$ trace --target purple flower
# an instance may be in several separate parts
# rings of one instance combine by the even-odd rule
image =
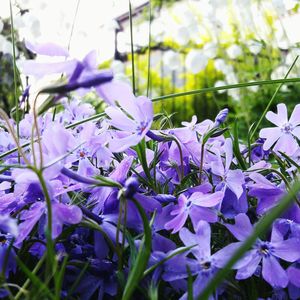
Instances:
[[[57,237],[61,234],[62,230],[64,224],[77,224],[81,221],[82,217],[82,213],[79,207],[72,205],[68,205],[61,203],[52,202],[52,237],[53,239]],[[17,238],[15,243],[16,247],[20,247],[22,243],[28,236],[32,230],[35,225],[40,221],[42,221],[46,224],[45,218],[47,217],[47,208],[45,202],[36,202],[27,210],[23,210],[20,215],[21,222],[19,226],[19,234]]]
[[[295,138],[300,138],[300,127],[298,126],[300,123],[300,104],[296,105],[289,120],[288,121],[287,108],[285,104],[282,103],[277,105],[277,114],[270,112],[266,113],[266,118],[278,127],[272,128],[265,128],[261,130],[259,136],[266,139],[263,146],[263,150],[269,150],[275,143],[274,149],[272,149],[276,152],[281,151],[288,155],[292,155],[299,147],[297,142]]]
[[[233,158],[232,141],[229,137],[225,142],[224,146],[225,156],[225,167],[223,163],[221,156],[219,152],[216,153],[216,160],[211,162],[211,172],[215,175],[220,176],[222,181],[220,185],[222,185],[224,190],[226,188],[230,189],[236,196],[239,199],[243,193],[244,189],[243,186],[244,182],[244,176],[241,170],[235,169],[237,170],[231,170],[230,168]]]
[[[6,278],[9,276],[10,272],[15,272],[16,270],[16,266],[17,266],[15,258],[16,256],[15,250],[10,245],[13,241],[13,237],[10,233],[6,234],[0,232],[0,272],[4,272],[4,274]],[[4,271],[4,267],[6,267],[5,269]]]
[[[258,204],[256,209],[258,214],[262,214],[266,213],[269,209],[275,206],[282,197],[284,193],[284,191],[279,185],[279,187],[272,183],[268,180],[262,175],[258,173],[253,173],[249,175],[249,178],[253,180],[256,183],[248,183],[249,192],[249,196],[258,198]]]
[[[185,246],[195,246],[189,252],[193,254],[197,261],[197,264],[192,263],[183,265],[182,264],[180,268],[176,265],[177,270],[173,268],[173,269],[174,275],[168,274],[163,275],[165,279],[174,279],[175,274],[176,275],[180,269],[182,273],[181,278],[187,278],[187,270],[184,276],[183,268],[185,267],[186,271],[188,266],[192,275],[197,275],[197,276],[193,284],[193,289],[194,299],[198,296],[205,287],[210,280],[214,275],[220,266],[224,265],[224,263],[228,260],[229,256],[224,253],[220,254],[219,251],[214,254],[211,254],[211,229],[209,224],[204,221],[200,221],[196,230],[195,234],[191,233],[187,228],[182,228],[179,233],[180,238]],[[181,299],[187,299],[187,293],[185,293]],[[169,272],[172,271],[172,266],[169,270]]]
[[[109,143],[109,148],[114,152],[121,152],[129,148],[129,147],[137,145],[145,136],[151,127],[152,122],[153,118],[153,108],[151,100],[145,97],[141,96],[136,98],[132,97],[129,99],[123,100],[120,104],[121,107],[109,107],[105,110],[106,114],[110,117],[109,124],[114,127],[121,131],[115,131],[112,133],[112,137]]]
[[[258,239],[250,251],[246,252],[241,262],[235,278],[239,280],[248,278],[254,274],[261,261],[262,263],[262,276],[273,288],[285,288],[288,284],[289,279],[286,272],[279,263],[278,258],[290,262],[294,262],[300,258],[300,251],[299,244],[300,240],[297,238],[291,238],[284,240],[279,240],[272,235],[270,241],[263,241]],[[226,226],[235,237],[240,241],[244,241],[252,232],[253,228],[247,215],[243,214],[239,214],[235,219],[235,225],[231,225],[227,224]],[[220,251],[226,252],[230,249],[238,247],[242,242],[239,242],[228,245]]]
[[[207,119],[200,123],[197,123],[197,117],[194,115],[192,118],[191,122],[181,122],[184,127],[178,128],[176,128],[169,130],[169,134],[174,135],[183,143],[185,144],[194,141],[194,142],[198,142],[197,134],[201,135],[202,136],[206,133],[213,127],[213,123],[212,121]]]
[[[288,290],[290,299],[294,300],[299,299],[300,295],[300,267],[299,262],[297,263],[295,263],[288,267],[287,272],[287,273],[289,280]]]
[[[226,109],[222,109],[218,114],[215,119],[215,126],[217,127],[224,123],[226,121],[228,114],[229,111],[228,108],[224,108]]]
[[[10,215],[0,215],[0,232],[8,233],[15,237],[17,237],[18,233],[18,229],[17,222],[16,220],[10,217],[8,216]]]
[[[181,194],[178,199],[178,204],[173,210],[170,214],[176,216],[173,219],[165,224],[165,229],[169,230],[173,229],[172,233],[178,232],[184,225],[189,215],[190,216],[195,229],[200,220],[205,220],[211,222],[217,222],[217,215],[216,211],[212,210],[211,208],[219,204],[223,198],[223,192],[219,191],[214,193],[208,193],[211,191],[211,187],[208,183],[204,185],[200,186],[199,191],[192,194],[188,196]]]

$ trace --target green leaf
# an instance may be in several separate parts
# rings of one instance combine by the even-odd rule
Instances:
[[[45,284],[40,280],[38,276],[37,276],[26,267],[26,266],[17,255],[16,258],[18,264],[20,268],[30,280],[36,287],[39,291],[41,293],[43,293],[52,299],[55,299],[54,295],[51,292]]]
[[[62,287],[64,276],[66,268],[66,267],[68,260],[68,256],[65,256],[62,263],[60,267],[60,271],[54,274],[55,284],[55,299],[58,300],[60,299],[60,295]]]
[[[186,283],[188,283],[187,298],[189,300],[193,300],[193,278],[191,273],[189,267],[187,267],[188,278],[188,282]]]
[[[137,154],[142,166],[147,178],[152,185],[152,178],[149,167],[148,166],[146,155],[146,143],[144,138],[135,148]]]

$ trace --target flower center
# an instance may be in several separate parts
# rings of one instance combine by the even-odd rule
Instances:
[[[137,131],[139,135],[143,135],[142,134],[146,129],[148,125],[148,122],[143,122],[145,121],[141,122],[137,128]]]
[[[270,256],[272,251],[272,247],[267,243],[263,243],[259,246],[258,250],[261,255],[265,257]]]
[[[0,244],[4,245],[5,244],[7,240],[5,235],[0,235]]]
[[[201,263],[201,267],[205,270],[207,270],[211,268],[211,262],[209,261],[205,261]]]
[[[290,133],[293,129],[293,128],[292,124],[288,123],[286,123],[281,127],[281,131],[285,133]]]
[[[190,208],[192,205],[192,201],[189,200],[186,204],[186,208]]]
[[[78,159],[83,159],[88,156],[88,150],[84,148],[82,148],[77,151],[77,155]]]

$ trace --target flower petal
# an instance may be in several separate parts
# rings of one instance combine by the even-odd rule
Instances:
[[[265,151],[270,149],[277,140],[281,137],[282,133],[280,128],[263,128],[265,129],[261,129],[259,135],[260,138],[264,138],[267,140],[264,142],[263,149]]]
[[[288,278],[287,274],[283,268],[282,268],[277,259],[273,256],[268,256],[270,257],[265,257],[263,258],[262,271],[262,275],[263,277],[272,287],[277,288],[284,288],[287,286],[288,282]]]
[[[235,218],[235,224],[233,225],[227,224],[225,225],[230,232],[240,241],[242,241],[246,239],[252,232],[252,226],[248,217],[246,214],[238,214]]]
[[[215,206],[220,203],[224,196],[224,193],[221,191],[216,192],[211,194],[207,194],[197,193],[192,194],[192,196],[188,199],[192,201],[194,205],[205,207],[211,207]]]
[[[299,123],[300,125],[300,104],[297,104],[294,108],[294,109],[289,120],[289,124],[290,123],[294,126],[298,125]]]
[[[250,252],[249,250],[249,255],[251,258],[248,264],[243,267],[239,269],[236,275],[236,279],[239,280],[248,278],[253,275],[253,274],[256,270],[261,260],[261,256],[257,253],[257,250],[251,250]]]
[[[299,259],[300,259],[300,249],[299,244],[300,246],[300,240],[296,238],[293,238],[289,239],[277,242],[272,242],[272,246],[274,247],[274,255],[286,261],[293,262]]]
[[[296,152],[299,147],[298,143],[292,135],[293,134],[283,134],[279,139],[276,144],[273,150],[276,152],[279,151],[283,152],[288,155],[291,156]]]

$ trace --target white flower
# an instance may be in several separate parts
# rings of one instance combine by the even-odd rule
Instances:
[[[187,70],[193,74],[196,74],[201,71],[205,69],[207,65],[208,61],[208,57],[201,52],[203,51],[197,50],[191,50],[188,54],[186,58],[186,64]]]
[[[233,71],[228,73],[227,73],[225,77],[226,77],[226,82],[229,84],[237,84],[238,82],[238,81],[237,77]]]
[[[232,59],[236,59],[237,58],[243,54],[242,48],[239,46],[235,44],[234,44],[229,47],[228,47],[226,51],[228,56]]]
[[[246,88],[252,92],[256,93],[259,89],[259,86],[249,86]],[[252,82],[254,81],[250,81],[248,82]]]
[[[218,59],[214,60],[215,69],[218,71],[223,72],[221,73],[225,74],[229,72],[233,72],[233,70],[232,66],[226,64],[226,62],[222,59]]]
[[[226,51],[230,59],[235,59],[242,55],[243,52],[242,51],[241,47],[235,44],[234,44],[227,48],[227,51]]]
[[[167,50],[169,51],[166,51],[163,57],[163,62],[166,66],[167,64],[171,70],[176,70],[180,68],[181,64],[180,55],[177,53],[171,50]]]
[[[282,65],[278,66],[276,69],[275,68],[271,74],[271,79],[273,80],[280,79],[284,78],[284,77],[288,71],[289,67],[286,65]]]
[[[226,84],[226,82],[222,80],[218,80],[217,82],[216,80],[214,87],[216,87],[225,86]],[[217,92],[220,94],[224,93],[227,91],[225,90],[218,90]]]
[[[231,96],[234,101],[239,101],[240,99],[240,93],[238,89],[230,89],[232,90],[228,90],[228,95]]]
[[[179,26],[175,32],[175,34],[174,38],[175,42],[179,44],[180,45],[184,46],[185,45],[189,42],[190,38],[190,34],[188,28],[184,26]]]
[[[208,43],[204,45],[203,50],[204,54],[209,58],[212,59],[216,57],[218,48],[217,49],[217,44],[213,43]]]
[[[294,61],[296,57],[296,56],[300,55],[300,48],[292,48],[288,54],[287,55],[285,61],[286,65],[287,65],[291,66]]]
[[[115,75],[117,72],[117,74],[122,73],[122,75],[125,71],[125,67],[123,62],[119,60],[113,60],[111,64],[111,68]]]
[[[249,50],[252,54],[256,55],[260,52],[262,48],[262,44],[254,40],[250,40],[248,44]]]

